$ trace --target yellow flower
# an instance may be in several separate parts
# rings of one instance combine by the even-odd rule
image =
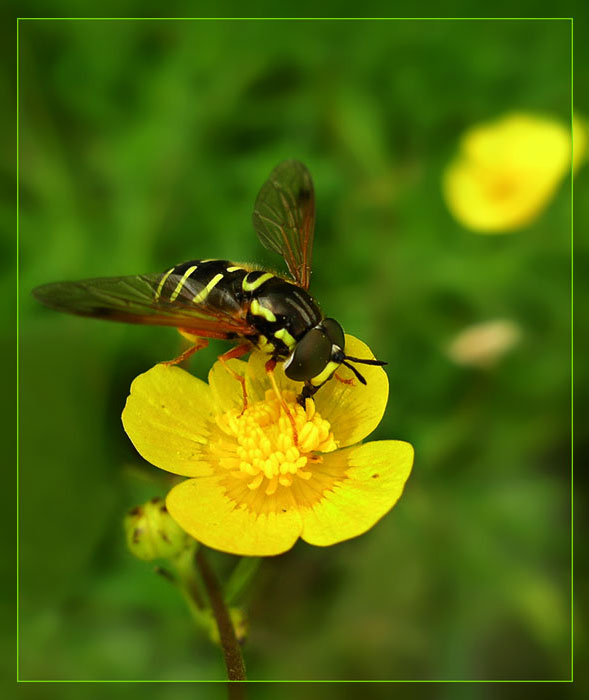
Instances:
[[[388,399],[388,380],[382,368],[375,366],[362,367],[368,386],[344,384],[333,377],[303,409],[295,400],[303,384],[288,381],[279,365],[274,377],[297,425],[298,445],[294,444],[292,427],[269,383],[264,367],[267,356],[255,351],[247,363],[232,359],[230,367],[246,377],[248,406],[244,412],[241,385],[218,362],[211,368],[208,385],[180,368],[160,364],[135,379],[122,416],[124,428],[140,454],[151,463],[170,472],[191,478],[176,485],[165,500],[170,514],[185,531],[209,547],[236,554],[256,556],[275,555],[290,549],[299,537],[312,545],[326,546],[360,535],[371,527],[391,509],[400,496],[413,464],[413,448],[406,442],[390,440],[359,444],[380,422]],[[345,349],[351,356],[373,357],[367,345],[348,335]],[[352,373],[342,366],[338,372],[343,379],[352,379]]]
[[[528,224],[536,218],[549,202],[563,178],[570,172],[571,154],[571,139],[570,128],[554,120],[526,114],[514,113],[493,122],[476,126],[468,130],[462,138],[460,155],[447,167],[443,177],[443,191],[448,207],[457,220],[466,227],[481,233],[498,233],[512,231]],[[580,128],[575,156],[576,161],[581,163],[585,147]]]

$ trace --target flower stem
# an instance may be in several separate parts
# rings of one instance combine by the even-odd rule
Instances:
[[[235,631],[218,582],[214,573],[205,558],[202,546],[197,549],[195,559],[206,588],[218,629],[222,647],[229,681],[238,681],[246,679],[245,666],[241,650],[235,635]],[[229,696],[237,698],[240,688],[234,687],[238,685],[229,683]]]

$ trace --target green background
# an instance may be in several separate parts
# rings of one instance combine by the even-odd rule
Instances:
[[[172,586],[125,551],[120,521],[128,508],[170,487],[164,474],[140,461],[121,428],[120,413],[132,379],[158,361],[175,356],[182,345],[173,330],[119,325],[57,315],[35,304],[29,290],[48,281],[159,271],[185,259],[215,257],[280,265],[258,242],[249,221],[255,194],[274,164],[294,156],[310,167],[318,195],[312,291],[326,311],[387,361],[391,392],[387,413],[372,438],[404,438],[416,447],[416,466],[397,507],[365,536],[324,550],[299,543],[288,554],[265,561],[256,585],[246,600],[252,627],[244,651],[251,679],[564,679],[570,676],[570,184],[565,182],[544,214],[524,231],[507,236],[476,236],[451,219],[440,195],[440,178],[464,128],[517,109],[570,120],[570,23],[565,21],[438,22],[186,21],[24,21],[20,27],[20,455],[20,674],[23,679],[219,679],[224,673],[220,652],[196,629]],[[449,340],[466,325],[499,317],[509,317],[522,326],[523,341],[491,371],[457,368],[444,353]],[[191,370],[202,378],[225,344],[215,343],[192,360]],[[235,558],[217,554],[210,558],[223,576]],[[312,686],[308,697],[326,697],[335,687]],[[580,171],[574,188],[587,187],[587,169]],[[168,687],[166,697],[181,697],[181,687]],[[576,107],[587,115],[586,90]]]

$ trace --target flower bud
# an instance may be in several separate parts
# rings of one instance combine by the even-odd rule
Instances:
[[[134,508],[126,515],[124,523],[127,545],[132,554],[141,559],[149,561],[158,558],[172,558],[181,553],[189,544],[192,540],[176,523],[169,514],[163,498],[154,498],[144,504]]]

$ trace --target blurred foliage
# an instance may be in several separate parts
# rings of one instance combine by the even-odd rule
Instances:
[[[392,401],[374,437],[408,439],[417,449],[413,474],[398,506],[366,536],[325,550],[299,543],[291,552],[263,563],[257,587],[248,600],[251,633],[245,649],[250,679],[567,679],[570,669],[569,459],[570,437],[570,185],[565,183],[544,215],[518,235],[480,237],[463,230],[445,210],[440,191],[440,176],[466,127],[515,109],[570,119],[570,30],[568,22],[348,22],[30,21],[20,24],[21,467],[21,677],[35,679],[222,679],[221,655],[195,628],[174,588],[125,551],[121,522],[127,509],[170,488],[165,476],[139,459],[123,433],[119,417],[132,378],[156,362],[176,355],[181,341],[171,329],[129,327],[57,315],[35,305],[29,290],[47,281],[158,271],[187,258],[218,257],[280,265],[257,241],[249,220],[256,192],[272,167],[285,157],[303,160],[314,174],[318,208],[312,291],[326,310],[388,362]],[[488,371],[454,365],[444,349],[466,325],[498,317],[511,319],[521,327],[522,342]],[[224,344],[215,343],[192,360],[191,370],[203,378]],[[338,686],[308,686],[308,697],[338,697]],[[210,558],[222,576],[237,560],[218,553]],[[217,686],[202,686],[199,697],[218,697]],[[168,686],[165,698],[185,697],[180,686]],[[138,5],[127,0],[116,7],[132,16]],[[587,168],[580,172],[574,188],[587,188]]]

